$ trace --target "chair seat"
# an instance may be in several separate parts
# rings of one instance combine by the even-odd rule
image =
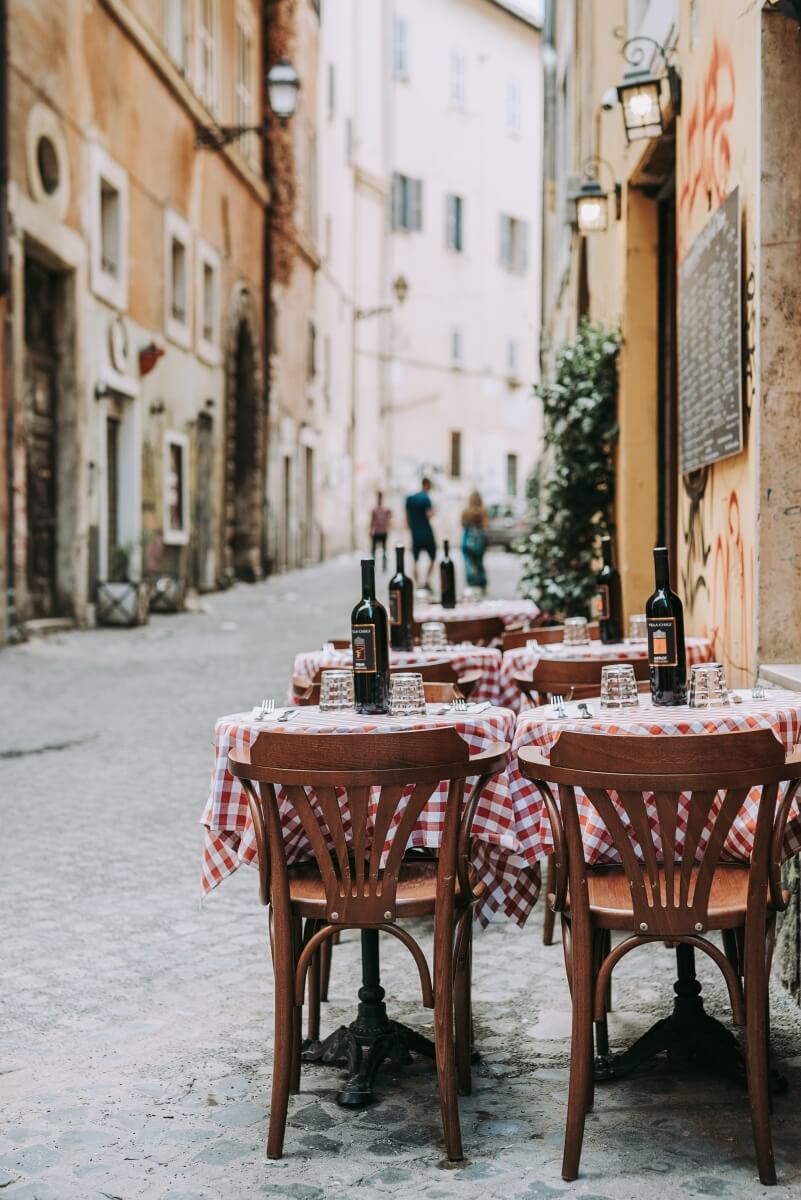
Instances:
[[[396,914],[400,919],[433,914],[435,908],[437,865],[436,859],[419,859],[402,863],[396,896]],[[293,908],[300,916],[320,919],[325,916],[326,905],[324,884],[315,863],[300,863],[289,868],[290,899]],[[485,885],[473,883],[474,894],[481,895]],[[457,902],[462,893],[457,880],[456,891]]]
[[[626,875],[622,868],[604,867],[588,870],[587,876],[589,904],[594,924],[599,928],[621,931],[635,931],[635,925],[631,894]],[[748,864],[723,864],[718,866],[714,874],[710,895],[707,929],[726,929],[737,928],[744,925],[748,890]],[[666,888],[664,870],[659,868],[660,889]],[[661,919],[660,934],[666,927],[666,913]],[[689,934],[695,931],[689,928],[685,930],[672,929],[673,933],[685,932]],[[694,869],[692,875],[692,887],[699,872]],[[768,897],[768,912],[773,910]],[[553,897],[549,896],[547,902],[552,903]]]

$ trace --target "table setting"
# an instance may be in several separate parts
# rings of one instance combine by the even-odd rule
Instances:
[[[506,599],[494,599],[464,598],[451,608],[445,608],[439,603],[416,600],[414,606],[414,617],[416,621],[421,622],[433,620],[446,622],[451,621],[475,620],[484,618],[499,617],[507,628],[526,626],[532,623],[540,611],[537,605],[531,600],[518,598]]]

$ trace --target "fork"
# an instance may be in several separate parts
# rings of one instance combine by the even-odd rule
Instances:
[[[263,720],[268,715],[273,714],[275,707],[275,702],[273,698],[263,698],[262,705],[258,717],[259,720]]]
[[[564,697],[560,694],[554,694],[551,699],[553,705],[556,709],[557,718],[566,720],[567,716],[564,706]]]
[[[452,711],[459,713],[463,713],[467,711],[467,703],[465,699],[461,698],[455,698],[452,702]]]

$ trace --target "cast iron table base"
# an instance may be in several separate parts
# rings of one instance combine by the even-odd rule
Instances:
[[[676,948],[678,977],[674,985],[675,1000],[672,1014],[658,1021],[625,1051],[611,1056],[601,1031],[596,1043],[598,1052],[595,1061],[594,1077],[597,1084],[629,1077],[638,1067],[665,1051],[670,1062],[680,1067],[698,1066],[729,1078],[747,1087],[746,1066],[742,1050],[736,1037],[720,1022],[706,1013],[701,995],[701,985],[696,977],[693,946],[679,944]],[[787,1090],[787,1079],[771,1068],[769,1078],[771,1093],[780,1094]]]
[[[435,1058],[435,1044],[422,1035],[387,1017],[383,988],[380,984],[378,930],[363,929],[361,934],[362,952],[362,986],[358,993],[359,1000],[357,1016],[348,1027],[342,1026],[323,1040],[305,1044],[301,1057],[303,1062],[327,1065],[347,1065],[347,1079],[335,1098],[340,1105],[351,1108],[362,1108],[374,1100],[374,1082],[379,1069],[385,1061],[397,1064],[410,1063],[412,1052],[431,1059]]]

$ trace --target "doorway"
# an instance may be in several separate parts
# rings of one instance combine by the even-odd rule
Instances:
[[[303,551],[304,565],[313,562],[314,544],[314,526],[315,522],[314,505],[314,452],[312,447],[305,446],[305,466],[304,479],[305,487],[304,510],[304,546]]]
[[[211,590],[215,584],[215,574],[213,528],[214,435],[213,418],[209,412],[203,412],[198,416],[197,433],[197,470],[196,507],[194,524],[195,536],[195,550],[194,583],[200,591]]]
[[[677,265],[676,242],[675,176],[672,172],[657,197],[658,213],[658,531],[658,544],[668,547],[671,562],[676,562],[677,540],[679,464],[678,460],[677,309]]]
[[[58,615],[56,579],[58,518],[57,453],[56,435],[58,415],[57,377],[58,357],[55,340],[57,275],[34,260],[25,258],[25,375],[27,527],[27,575],[28,615],[35,619]]]
[[[228,364],[227,427],[225,521],[225,562],[228,575],[251,581],[261,577],[261,536],[263,504],[262,429],[260,374],[258,363],[258,351],[251,323],[247,318],[241,316],[235,325]]]

